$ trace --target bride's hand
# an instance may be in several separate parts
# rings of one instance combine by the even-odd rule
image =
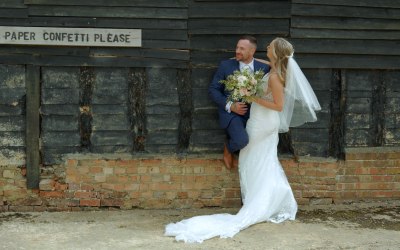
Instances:
[[[231,106],[231,111],[236,113],[240,115],[244,115],[247,112],[248,108],[246,103],[240,102],[234,102]]]

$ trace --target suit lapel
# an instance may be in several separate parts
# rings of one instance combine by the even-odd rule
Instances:
[[[254,60],[254,71],[256,71],[260,69],[262,69],[262,68],[261,65],[262,67],[261,63],[260,63],[256,60]]]
[[[234,72],[236,70],[240,70],[239,61],[238,62],[235,58],[234,63]]]

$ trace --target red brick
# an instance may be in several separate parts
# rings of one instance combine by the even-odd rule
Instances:
[[[147,175],[141,175],[140,178],[140,182],[143,182],[141,183],[146,182],[150,182],[151,180],[151,176]]]
[[[136,159],[132,159],[128,160],[120,160],[116,161],[115,165],[116,164],[118,166],[122,166],[130,168],[132,167],[136,167],[140,165],[140,161],[142,160]]]
[[[125,191],[125,185],[123,184],[114,184],[114,190],[117,191]]]
[[[124,186],[124,190],[129,191],[138,191],[140,187],[140,185],[136,183],[131,183],[129,184],[125,184]]]
[[[395,168],[386,168],[385,170],[385,174],[390,175],[400,175],[400,164],[399,167]]]
[[[200,197],[201,191],[199,190],[191,190],[187,191],[188,195],[188,198],[196,199]]]
[[[40,195],[41,197],[56,198],[60,198],[64,197],[64,192],[62,191],[40,191]]]
[[[370,191],[360,191],[358,195],[359,195],[360,198],[389,198],[393,197],[393,191],[374,191],[368,190]]]
[[[162,159],[162,165],[164,165],[168,167],[173,166],[179,166],[185,164],[187,164],[188,160],[189,159],[182,158],[182,159],[166,157]]]
[[[35,206],[15,206],[11,205],[9,206],[8,207],[8,211],[13,212],[33,212]]]
[[[138,168],[135,166],[130,166],[126,168],[126,173],[129,174],[137,174],[138,172]]]
[[[78,165],[78,161],[73,159],[68,159],[66,163],[67,167],[76,167]]]
[[[220,198],[215,198],[211,199],[199,199],[200,203],[201,201],[203,205],[205,207],[221,207],[222,205],[223,200]]]
[[[287,159],[285,160],[280,160],[281,164],[285,169],[285,170],[288,169],[297,169],[299,167],[299,163],[294,161],[295,160],[290,160],[292,159],[288,160]]]
[[[46,206],[33,206],[33,211],[36,212],[44,212],[49,211],[49,208]]]
[[[338,176],[337,181],[340,183],[352,183],[359,182],[360,178],[360,176],[354,175],[346,175],[344,176]]]
[[[199,166],[203,165],[203,166],[212,164],[213,163],[208,160],[203,158],[188,158],[185,163],[185,165],[190,166]],[[219,164],[220,160],[217,160],[218,164]],[[215,162],[214,163],[215,165]]]
[[[129,195],[130,198],[136,199],[140,197],[141,196],[141,192],[130,192]]]
[[[69,185],[68,184],[56,182],[55,185],[55,190],[61,190],[59,191],[67,190]]]
[[[115,167],[114,169],[114,173],[117,175],[124,174],[126,173],[127,169],[122,167]]]
[[[394,176],[388,175],[373,175],[375,176],[371,176],[371,180],[373,181],[380,182],[390,182],[394,181]]]
[[[80,186],[80,190],[89,191],[91,191],[95,189],[94,185],[90,184],[88,184],[82,183]]]
[[[181,182],[179,183],[183,182],[184,177],[181,175],[171,175],[171,179],[170,179],[171,181],[176,183],[177,182]]]
[[[80,200],[78,199],[69,199],[67,203],[67,206],[72,207],[76,207],[80,205]]]
[[[80,206],[96,207],[99,207],[100,205],[100,199],[81,199],[80,202]]]
[[[310,205],[329,205],[333,203],[333,199],[331,198],[311,198],[310,201]]]
[[[392,192],[393,196],[391,197],[396,198],[400,198],[400,190],[395,190],[393,191]]]
[[[117,183],[126,183],[130,182],[130,178],[127,176],[118,176],[117,179]]]
[[[340,199],[345,199],[343,200],[350,199],[354,199],[358,198],[358,192],[356,191],[341,191],[343,192],[338,192],[336,193],[336,197],[338,197]]]
[[[71,190],[77,190],[82,189],[80,187],[81,185],[77,183],[68,183],[68,189]]]
[[[190,208],[194,208],[193,200],[191,199],[175,199],[177,200],[172,200],[171,205],[172,207],[182,209]]]
[[[310,199],[306,198],[296,198],[296,200],[299,206],[300,205],[309,205]]]
[[[150,199],[152,200],[147,200],[144,202],[143,203],[145,204],[145,208],[153,208],[157,209],[166,208],[170,208],[171,206],[171,201],[167,199]]]
[[[230,199],[226,199],[222,200],[222,207],[227,207],[231,208],[236,207],[240,207],[242,206],[242,202],[241,199],[237,198],[234,198]]]
[[[93,166],[89,168],[89,173],[101,173],[103,172],[103,168],[98,166]]]
[[[100,202],[100,206],[113,207],[121,207],[123,204],[123,200],[119,199],[101,199]]]
[[[145,183],[140,183],[139,186],[139,190],[144,191],[150,190],[149,189],[149,184]]]
[[[392,183],[386,183],[377,182],[373,183],[357,183],[356,186],[359,190],[360,189],[378,190],[385,189],[383,190],[392,189],[393,185]]]
[[[163,165],[161,164],[162,160],[160,159],[142,159],[140,162],[140,166],[145,167],[149,167]]]
[[[28,198],[18,200],[13,202],[13,205],[26,206],[41,206],[43,204],[43,200],[41,198],[37,197],[26,197]],[[0,204],[1,206],[1,201]]]
[[[354,183],[338,183],[337,186],[337,190],[355,190],[356,188],[356,184]]]
[[[180,184],[174,183],[164,183],[160,182],[162,183],[150,183],[150,189],[153,190],[158,190],[162,191],[171,190],[179,190],[180,188]]]
[[[239,198],[241,197],[241,193],[240,189],[236,189],[237,188],[233,189],[226,189],[224,190],[224,194],[225,198]]]
[[[399,169],[400,167],[400,158],[398,159],[393,159],[385,160],[385,166],[388,167],[394,167]]]
[[[170,168],[169,168],[165,166],[158,166],[159,170],[159,173],[165,174],[170,173]]]
[[[92,192],[80,191],[76,191],[74,195],[75,198],[92,198],[96,197],[96,193]]]

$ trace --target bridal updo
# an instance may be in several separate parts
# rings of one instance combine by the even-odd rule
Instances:
[[[293,56],[294,50],[292,44],[287,41],[286,39],[278,37],[274,39],[271,43],[273,47],[272,53],[276,60],[274,65],[276,69],[278,75],[285,87],[286,72],[287,70],[288,59],[292,56]]]

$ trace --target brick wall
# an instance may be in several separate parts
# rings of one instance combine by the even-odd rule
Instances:
[[[226,170],[219,155],[208,155],[204,157],[189,157],[181,159],[167,156],[157,155],[143,157],[127,155],[70,155],[64,164],[43,168],[39,190],[26,190],[25,168],[0,166],[0,211],[68,211],[107,208],[120,208],[124,209],[141,208],[196,208],[213,206],[220,207],[241,207],[239,179],[237,169],[230,171]],[[358,148],[346,150],[346,158],[343,162],[325,158],[303,157],[297,162],[292,159],[281,158],[281,162],[287,175],[299,205],[335,204],[350,201],[358,201],[376,199],[400,199],[400,148]]]

